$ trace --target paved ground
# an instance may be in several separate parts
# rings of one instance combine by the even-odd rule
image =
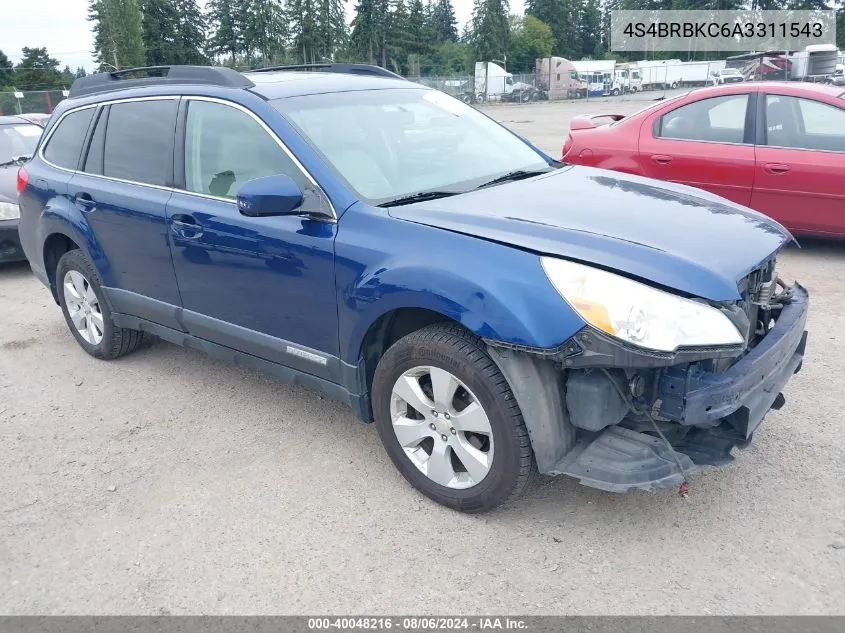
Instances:
[[[162,342],[113,364],[86,357],[68,333],[58,308],[24,265],[0,268],[0,613],[448,613],[660,614],[665,613],[843,614],[845,589],[845,422],[841,403],[845,356],[845,244],[814,242],[783,255],[782,272],[801,279],[813,294],[806,368],[789,385],[786,408],[771,413],[754,444],[729,467],[696,477],[688,501],[671,491],[617,495],[599,492],[562,478],[541,478],[519,503],[483,516],[464,516],[436,506],[411,489],[389,463],[373,428],[359,424],[349,411],[315,394]],[[540,104],[489,108],[492,113],[550,151],[557,151],[575,106]],[[591,103],[591,111],[641,107],[632,100],[622,103]]]

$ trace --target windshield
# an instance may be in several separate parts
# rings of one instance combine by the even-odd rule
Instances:
[[[275,100],[272,104],[293,123],[336,171],[362,198],[378,203],[424,191],[464,192],[510,172],[549,169],[550,163],[524,142],[504,128],[464,103],[437,91],[420,89],[389,89],[312,95]]]
[[[34,152],[37,144],[42,132],[42,128],[33,124],[7,124],[5,125],[0,125],[0,163],[6,163],[21,156],[30,157]]]

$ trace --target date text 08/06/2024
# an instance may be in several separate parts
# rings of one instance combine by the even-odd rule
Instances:
[[[382,630],[393,629],[409,631],[453,630],[526,630],[528,625],[524,619],[507,617],[436,617],[414,616],[412,617],[314,617],[308,619],[307,625],[309,630],[349,630],[353,631],[368,630]]]

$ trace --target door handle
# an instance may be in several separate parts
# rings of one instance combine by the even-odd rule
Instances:
[[[662,155],[659,154],[655,155],[650,156],[654,162],[661,165],[666,165],[672,162],[672,157],[667,155]]]
[[[768,163],[764,165],[764,170],[769,173],[774,175],[783,174],[787,172],[791,169],[791,165],[776,163]]]
[[[184,239],[197,239],[202,235],[203,229],[196,221],[194,217],[188,214],[174,214],[171,218],[171,227],[175,235]]]
[[[96,205],[96,203],[90,194],[86,192],[80,192],[76,194],[74,200],[75,204],[83,211],[89,211],[93,210]]]

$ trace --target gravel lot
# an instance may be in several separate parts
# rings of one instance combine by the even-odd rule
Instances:
[[[845,243],[808,242],[782,256],[781,271],[809,287],[812,299],[807,363],[787,388],[785,409],[770,414],[755,441],[732,465],[696,476],[687,501],[672,491],[615,495],[586,488],[567,478],[540,478],[518,503],[483,516],[464,516],[434,505],[406,484],[383,451],[374,428],[358,423],[351,412],[315,393],[161,342],[112,364],[87,357],[68,332],[58,307],[25,265],[0,266],[0,613],[101,614],[439,613],[578,614],[845,614],[845,457],[845,422],[841,402],[845,361]],[[630,112],[644,105],[640,99],[488,107],[490,114],[557,155],[571,116],[582,111]]]

